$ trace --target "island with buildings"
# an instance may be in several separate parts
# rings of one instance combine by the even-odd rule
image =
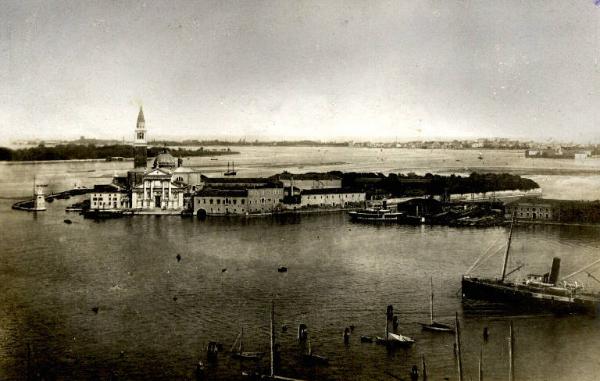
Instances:
[[[46,210],[45,201],[87,193],[87,199],[66,209],[80,211],[88,218],[111,218],[126,215],[172,215],[195,216],[202,219],[217,216],[263,216],[290,213],[326,212],[358,209],[368,207],[381,209],[382,203],[407,217],[403,222],[466,226],[487,226],[505,223],[513,215],[522,222],[543,223],[600,223],[600,206],[599,202],[551,200],[543,199],[539,185],[533,181],[518,175],[503,173],[472,173],[468,176],[403,173],[395,174],[344,172],[339,171],[298,173],[284,172],[267,177],[238,177],[235,171],[226,172],[222,177],[206,176],[201,169],[184,165],[183,158],[188,151],[179,147],[173,151],[163,147],[149,147],[143,110],[140,108],[135,126],[133,143],[129,147],[134,165],[124,175],[114,176],[110,184],[97,184],[91,189],[76,189],[44,196],[44,184],[35,185],[34,199],[15,203],[14,209],[37,211]],[[235,153],[224,149],[223,154]]]

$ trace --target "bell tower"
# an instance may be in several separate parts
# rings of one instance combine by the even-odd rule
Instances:
[[[142,107],[140,107],[135,130],[134,145],[134,164],[135,168],[145,168],[147,164],[147,146],[145,122],[143,111]]]

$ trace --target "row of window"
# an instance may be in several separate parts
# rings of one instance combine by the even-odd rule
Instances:
[[[96,197],[92,197],[92,201],[99,201],[107,199],[110,201],[114,200],[118,200],[119,198],[119,196],[117,195],[113,195],[115,196],[109,194],[107,198],[100,196]]]
[[[231,204],[236,205],[237,203],[237,199],[233,198],[232,199],[226,198],[223,200],[223,204]],[[214,200],[216,204],[221,204],[221,199],[217,199],[215,200]],[[202,201],[203,205],[207,203],[207,199],[203,197]],[[240,199],[240,204],[245,204],[245,199],[241,198],[243,199]],[[211,204],[213,204],[213,199],[211,198],[212,199],[208,199],[208,203]]]
[[[350,198],[354,199],[355,197],[358,198],[359,196],[359,194],[339,194],[335,195],[334,194],[330,195],[325,195],[325,200],[330,198],[331,195],[331,199],[335,199],[337,195],[338,200],[339,199],[346,198]],[[320,197],[320,199],[323,199],[324,196],[322,195],[318,196],[312,196],[312,199],[317,199],[317,197]],[[307,199],[311,199],[311,196],[307,196]]]
[[[156,203],[156,201],[154,200],[142,200],[138,199],[135,205],[139,208],[146,206],[146,207],[150,207],[152,203]],[[160,203],[165,205],[167,206],[171,206],[176,207],[177,205],[177,200],[174,200],[162,199]]]
[[[98,208],[102,207],[103,208],[110,207],[111,205],[111,203],[101,202],[92,202],[92,208]],[[117,208],[117,203],[116,201],[112,203],[112,207],[115,208]]]
[[[218,198],[215,199],[201,198],[201,204],[215,204],[220,205],[221,203],[227,205],[237,205],[238,199],[234,198],[229,199],[229,198],[222,199]],[[278,201],[276,199],[266,198],[262,198],[259,200],[251,200],[253,199],[248,200],[248,204],[262,204],[276,202]],[[241,205],[243,205],[247,202],[245,198],[240,198],[239,200]],[[282,202],[281,198],[278,202]]]
[[[528,212],[522,213],[524,212],[520,212],[519,215],[519,217],[523,217],[525,213],[525,217],[530,217],[530,213]],[[535,217],[539,216],[540,217],[544,217],[544,214],[541,214],[531,213],[531,217]],[[550,214],[546,213],[545,216],[546,219],[548,219]]]
[[[225,210],[225,214],[234,213],[232,214],[237,214],[238,212],[238,211],[235,207],[231,212],[227,207]],[[215,212],[212,207],[211,209],[210,207],[210,213],[215,213]],[[241,213],[244,213],[246,209],[242,208],[240,210]],[[222,211],[219,209],[216,210],[217,213],[221,213]]]
[[[535,207],[529,208],[530,207],[523,208],[525,207],[520,207],[522,211],[523,210],[535,212],[537,211],[542,212],[549,212],[550,210],[549,208],[545,208],[539,207],[537,210]]]

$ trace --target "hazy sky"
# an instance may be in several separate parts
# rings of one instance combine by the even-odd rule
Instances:
[[[277,1],[46,1],[0,0],[0,143],[19,138],[87,137],[131,139],[139,105],[143,105],[150,138],[166,137],[275,139],[289,138],[377,140],[390,139],[476,137],[503,136],[544,140],[600,141],[600,40],[600,8],[593,0],[473,1]]]

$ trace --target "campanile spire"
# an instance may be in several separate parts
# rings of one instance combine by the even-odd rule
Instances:
[[[134,143],[134,162],[135,168],[145,168],[147,164],[147,139],[146,135],[147,131],[145,125],[145,120],[142,107],[140,106],[135,130]]]

